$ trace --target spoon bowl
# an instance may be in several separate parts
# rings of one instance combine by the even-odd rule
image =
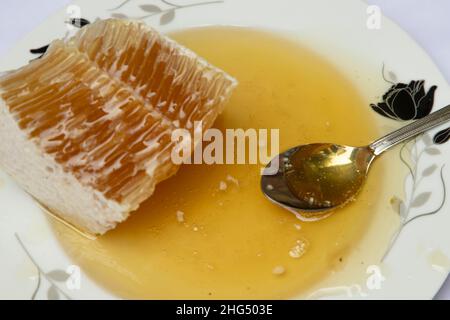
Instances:
[[[263,174],[261,181],[261,187],[266,196],[274,202],[296,213],[300,214],[303,220],[317,219],[325,212],[344,205],[358,193],[364,182],[370,165],[375,156],[372,150],[367,147],[354,147],[324,143],[318,143],[294,147],[280,154],[268,164],[267,169],[273,168],[273,161],[277,161],[278,169],[276,174]]]
[[[293,212],[302,220],[316,220],[325,217],[332,210],[344,206],[354,199],[363,186],[371,164],[376,157],[386,150],[404,141],[450,120],[450,106],[446,106],[440,110],[395,131],[367,146],[361,147],[356,147],[327,143],[318,143],[296,146],[276,156],[268,165],[264,171],[261,181],[261,188],[264,194],[273,202]],[[278,168],[274,172],[273,168]]]

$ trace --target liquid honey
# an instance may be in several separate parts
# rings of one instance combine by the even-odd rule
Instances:
[[[326,219],[316,222],[302,222],[286,211],[270,203],[259,190],[260,165],[184,165],[174,177],[157,186],[155,194],[140,207],[128,220],[95,241],[89,240],[59,224],[55,224],[56,233],[66,251],[87,275],[122,298],[178,299],[267,298],[291,298],[305,295],[332,274],[341,271],[355,252],[368,252],[361,241],[377,221],[388,219],[382,216],[394,188],[387,180],[386,162],[382,160],[376,162],[364,187],[357,200]],[[214,126],[222,130],[229,128],[280,128],[280,151],[296,145],[315,142],[332,142],[353,145],[365,145],[380,135],[379,126],[375,120],[376,116],[355,88],[354,84],[323,58],[298,44],[271,33],[244,28],[218,27],[206,27],[174,33],[171,37],[238,79],[239,84],[230,101]],[[369,262],[358,260],[358,265]]]

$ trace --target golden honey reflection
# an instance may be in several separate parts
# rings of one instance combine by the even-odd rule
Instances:
[[[328,210],[345,205],[348,202],[355,199],[363,184],[370,164],[375,157],[371,149],[367,147],[357,147],[345,146],[327,143],[317,144],[317,143],[299,147],[290,157],[285,169],[286,180],[290,190],[297,198],[300,201],[299,208],[307,210]]]

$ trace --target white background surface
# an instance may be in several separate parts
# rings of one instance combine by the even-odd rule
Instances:
[[[450,9],[450,0],[366,0],[371,4],[378,5],[384,14],[396,22],[414,38],[429,54],[438,66],[446,79],[450,83],[450,20],[448,16]],[[36,26],[45,21],[48,16],[69,4],[71,0],[1,0],[0,5],[0,57],[4,55],[17,41],[33,30]],[[450,299],[450,279],[449,277],[436,298],[441,299]]]

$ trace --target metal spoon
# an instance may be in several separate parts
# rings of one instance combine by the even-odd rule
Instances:
[[[377,140],[368,146],[360,147],[355,147],[326,143],[318,143],[298,146],[290,149],[278,155],[270,162],[264,171],[261,181],[261,187],[263,192],[270,200],[294,213],[302,220],[315,220],[324,218],[334,209],[344,206],[355,197],[363,185],[372,162],[378,155],[401,142],[414,137],[426,131],[450,120],[450,105],[449,105],[423,118],[401,128]],[[278,165],[277,171],[272,169]]]

